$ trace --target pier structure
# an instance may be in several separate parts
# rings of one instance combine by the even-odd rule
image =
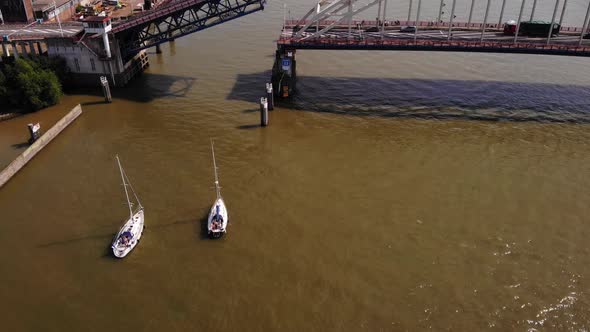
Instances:
[[[63,22],[58,25],[34,22],[24,25],[0,26],[2,59],[33,55],[41,55],[64,58],[75,82],[80,85],[101,85],[100,77],[105,76],[113,86],[123,86],[149,66],[146,50],[150,48],[159,48],[161,44],[174,41],[176,39],[264,9],[267,0],[162,0],[158,6],[130,17],[126,20],[114,22],[109,17],[103,16],[88,17],[80,22]]]

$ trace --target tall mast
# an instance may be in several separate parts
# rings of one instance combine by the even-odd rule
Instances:
[[[143,208],[139,199],[125,171],[123,169],[123,173],[125,177],[126,181],[132,192],[138,204],[139,208],[139,209]]]
[[[211,139],[211,144],[213,161],[214,165],[215,183],[217,199],[221,198],[219,182],[218,178],[216,162],[215,157],[214,148],[213,139]]]
[[[130,218],[134,217],[133,216],[131,204],[128,193],[125,178],[123,171],[118,155],[116,155],[117,162],[119,167],[122,179],[125,192],[127,200],[130,213]]]

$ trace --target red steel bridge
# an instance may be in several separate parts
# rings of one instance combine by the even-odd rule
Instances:
[[[131,58],[140,51],[175,39],[264,9],[267,0],[163,0],[153,9],[131,16],[128,20],[113,24],[113,28],[109,33],[111,40],[116,40],[124,59]],[[0,35],[11,41],[25,41],[59,37],[73,38],[77,41],[84,38],[83,32],[84,28],[81,22],[65,22],[61,24],[50,23],[21,25],[0,25]],[[89,38],[100,38],[100,35],[94,35]],[[98,53],[105,53],[101,50],[94,50]]]
[[[131,57],[141,50],[156,46],[163,43],[243,16],[264,9],[267,0],[164,0],[157,8],[135,16],[127,22],[114,26],[111,32],[117,40],[124,58]]]
[[[407,19],[403,13],[403,21],[390,19],[386,15],[388,0],[321,0],[305,16],[298,20],[285,20],[281,34],[277,42],[277,49],[272,78],[274,92],[281,97],[288,97],[294,93],[296,80],[296,70],[295,51],[300,50],[393,50],[512,53],[582,56],[587,58],[590,54],[590,36],[587,32],[589,23],[590,7],[589,3],[583,20],[572,26],[562,26],[564,15],[567,11],[567,0],[549,0],[554,4],[551,17],[535,17],[536,0],[520,0],[519,12],[508,15],[504,12],[506,0],[502,0],[500,13],[494,13],[494,22],[490,18],[490,0],[481,0],[486,6],[482,21],[476,23],[473,19],[473,10],[476,0],[472,0],[468,15],[456,12],[456,0],[446,0],[451,8],[445,8],[444,0],[434,2],[438,8],[438,20],[426,21],[420,19],[423,0],[409,0]],[[521,23],[542,19],[546,22],[546,32],[532,34],[520,31]],[[378,18],[370,21],[358,19],[359,14],[366,13],[370,9],[378,9],[371,17]],[[503,21],[507,16],[518,19],[510,23],[513,28],[504,32],[507,23]],[[532,1],[532,10],[524,14],[525,4]],[[454,21],[458,15],[468,17],[467,22]],[[450,10],[450,15],[443,19],[443,10]],[[412,12],[412,6],[417,4],[417,8]]]

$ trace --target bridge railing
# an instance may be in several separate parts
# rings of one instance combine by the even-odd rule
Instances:
[[[481,42],[477,41],[431,40],[391,39],[370,38],[358,39],[333,38],[328,37],[306,40],[296,40],[292,38],[281,37],[277,42],[280,46],[287,47],[292,46],[296,48],[301,47],[310,46],[316,48],[328,48],[337,46],[348,47],[360,46],[369,47],[385,47],[390,46],[409,47],[430,47],[439,49],[448,48],[475,48],[479,49],[486,48],[491,50],[496,49],[547,50],[586,53],[590,53],[590,47],[561,44],[552,44],[548,45],[544,43],[519,42],[515,43],[508,42],[488,41]]]
[[[134,19],[130,19],[124,23],[118,25],[112,29],[112,33],[117,33],[136,26],[149,23],[159,18],[163,18],[177,12],[182,11],[193,6],[206,3],[208,0],[182,0],[180,1],[170,1],[167,3]]]
[[[387,20],[384,22],[386,27],[391,26],[412,26],[432,28],[435,27],[449,27],[449,22],[421,21],[409,21]],[[352,22],[353,26],[374,27],[379,24],[380,27],[383,22],[374,20],[355,20]],[[453,22],[452,26],[458,28],[482,29],[484,25],[483,23],[475,23]],[[562,32],[582,32],[583,28],[581,27],[570,27],[562,26],[560,30]],[[496,23],[489,23],[485,24],[485,29],[503,29],[504,23],[500,24]],[[285,27],[293,27],[301,22],[297,20],[285,20]],[[319,22],[319,26],[327,26],[337,22],[333,20],[325,20]],[[348,22],[344,21],[339,24],[348,27]],[[304,25],[310,21],[304,21],[299,25]]]

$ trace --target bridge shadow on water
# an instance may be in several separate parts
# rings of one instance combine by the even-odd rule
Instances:
[[[126,86],[114,88],[111,86],[112,95],[114,99],[119,99],[128,100],[136,102],[147,103],[156,99],[169,98],[184,98],[193,87],[197,79],[192,77],[178,76],[147,73],[143,74],[131,80]],[[102,88],[97,85],[96,87],[85,88],[74,88],[67,92],[82,93],[98,96],[103,96]],[[101,102],[91,102],[87,105],[97,104],[101,104]]]
[[[590,86],[519,82],[509,82],[474,80],[425,79],[362,78],[299,76],[297,84],[297,95],[291,99],[279,102],[278,106],[296,110],[362,116],[371,116],[418,119],[446,119],[488,121],[521,121],[571,123],[590,123]],[[244,100],[256,102],[264,95],[264,84],[270,80],[270,72],[238,75],[236,83],[227,98],[229,100]]]

